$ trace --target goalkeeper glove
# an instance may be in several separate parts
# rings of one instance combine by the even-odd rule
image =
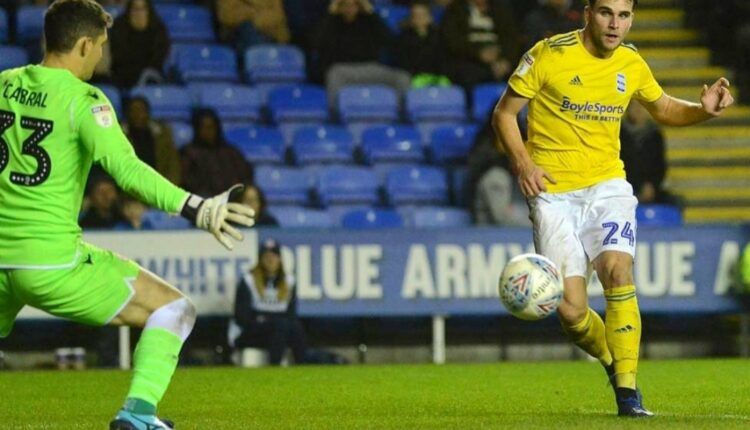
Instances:
[[[245,186],[238,184],[233,186],[228,190],[214,197],[205,199],[191,193],[181,211],[181,215],[189,220],[197,227],[212,233],[217,240],[229,251],[235,247],[229,237],[239,241],[243,241],[243,235],[229,222],[248,227],[254,226],[255,212],[245,204],[230,202],[242,193]]]

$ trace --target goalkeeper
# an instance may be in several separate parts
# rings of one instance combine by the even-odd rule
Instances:
[[[44,19],[45,55],[41,64],[12,69],[0,73],[0,337],[7,337],[22,306],[29,305],[59,317],[90,325],[121,325],[144,328],[134,353],[134,376],[124,405],[110,425],[110,429],[172,429],[171,423],[156,418],[156,406],[165,392],[176,367],[179,353],[195,322],[195,307],[181,292],[130,260],[83,242],[77,221],[86,178],[93,163],[101,165],[123,189],[150,205],[189,218],[197,227],[211,232],[223,246],[232,250],[232,240],[242,240],[242,234],[228,223],[253,226],[255,213],[248,206],[228,202],[239,186],[213,198],[195,196],[170,183],[138,158],[119,126],[111,104],[100,90],[83,82],[90,78],[101,56],[111,18],[94,0],[57,0],[48,9]]]

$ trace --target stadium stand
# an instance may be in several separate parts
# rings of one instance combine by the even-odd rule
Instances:
[[[421,163],[425,159],[420,136],[415,128],[407,126],[375,126],[365,130],[362,135],[362,151],[363,159],[366,163],[371,165],[381,163]]]
[[[17,19],[16,39],[17,43],[25,45],[33,43],[41,39],[43,32],[44,18],[44,14],[46,10],[46,6],[24,5],[18,8]]]
[[[286,207],[276,207],[271,209],[271,213],[278,221],[281,227],[286,228],[328,228],[336,226],[336,224],[329,213],[323,210],[319,210],[292,206]]]
[[[417,228],[439,228],[462,227],[466,227],[471,225],[471,219],[469,215],[466,211],[460,209],[448,207],[420,207],[414,209],[411,214],[413,219],[412,225]]]
[[[345,128],[338,126],[311,126],[309,127],[303,127],[297,130],[294,135],[291,149],[295,162],[299,165],[321,164],[328,163],[336,163],[345,164],[353,162],[353,156],[354,142],[351,133]]]
[[[325,122],[329,119],[329,113],[327,100],[325,90],[320,87],[312,85],[292,85],[275,89],[269,94],[268,107],[272,120],[277,124],[288,122],[320,123]]]
[[[343,214],[341,221],[341,227],[360,230],[365,229],[390,228],[398,228],[403,226],[404,222],[401,216],[397,211],[390,209],[356,209]]]
[[[448,125],[438,127],[432,131],[429,148],[431,162],[435,164],[465,164],[467,156],[473,145],[478,129],[476,125],[467,125],[457,126]]]
[[[256,171],[256,180],[257,184],[264,192],[269,206],[286,205],[296,205],[303,206],[310,204],[310,192],[314,185],[317,177],[307,170],[288,167],[274,166],[259,166]]]
[[[283,164],[285,161],[285,148],[283,138],[280,132],[276,128],[261,126],[244,126],[228,129],[225,133],[225,137],[229,143],[238,148],[242,153],[246,160],[254,165],[269,164]]]
[[[445,171],[436,167],[414,166],[395,167],[387,174],[386,185],[386,192],[389,202],[393,205],[418,204],[424,205],[431,204],[444,205],[448,203],[448,185]]]
[[[390,87],[382,85],[353,85],[342,88],[338,96],[338,108],[339,116],[342,122],[349,124],[355,122],[396,122],[399,118],[399,111],[398,96],[395,90]]]
[[[379,201],[378,189],[380,184],[373,170],[362,167],[332,166],[320,169],[317,191],[319,201],[323,206],[336,205],[376,205]]]
[[[254,83],[300,83],[306,80],[305,61],[304,53],[299,48],[287,45],[275,45],[266,44],[255,46],[247,50],[244,57],[245,71],[245,76],[248,81]]]
[[[651,204],[647,205],[639,205],[636,210],[636,217],[638,226],[669,227],[678,227],[682,225],[682,217],[680,209],[674,206],[659,204]]]
[[[464,92],[460,87],[453,86],[451,87],[430,87],[408,90],[406,101],[406,109],[409,119],[412,123],[445,121],[450,122],[461,122],[466,120],[466,98]]]
[[[170,37],[173,43],[198,42],[213,42],[215,38],[210,10],[201,6],[186,4],[156,4],[155,7],[158,14],[162,19],[168,31]]]
[[[181,44],[173,48],[172,55],[175,72],[181,81],[185,82],[202,81],[223,81],[234,82],[239,80],[236,57],[234,51],[228,47],[216,44]]]
[[[195,83],[188,86],[190,92],[196,105],[214,109],[225,126],[231,127],[237,124],[246,124],[252,122],[259,122],[261,118],[262,99],[258,91],[250,86],[225,83]]]
[[[8,17],[4,8],[0,8],[0,43],[7,43],[9,36],[8,21]]]
[[[164,85],[159,85],[136,87],[131,91],[131,95],[137,95],[145,97],[148,101],[151,109],[152,118],[168,121],[189,121],[191,115],[192,103],[190,95],[186,88],[177,85],[168,84]]]
[[[18,67],[28,64],[29,60],[28,54],[23,48],[14,46],[0,46],[0,70],[3,70]]]

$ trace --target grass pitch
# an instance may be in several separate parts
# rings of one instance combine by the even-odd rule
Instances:
[[[180,368],[160,408],[161,414],[176,421],[177,429],[491,429],[621,429],[638,428],[661,429],[750,429],[750,360],[685,360],[679,361],[646,361],[640,365],[640,379],[646,405],[659,415],[655,419],[637,420],[616,418],[611,388],[606,385],[604,372],[597,364],[584,362],[504,363],[484,365],[455,365],[343,366],[249,369],[225,368]],[[42,371],[38,372],[0,372],[0,429],[105,429],[127,391],[130,373],[117,371]]]

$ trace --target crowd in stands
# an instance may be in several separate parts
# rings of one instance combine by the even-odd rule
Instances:
[[[513,2],[506,0],[207,0],[101,0],[116,19],[109,33],[109,48],[92,81],[109,97],[138,156],[166,177],[191,192],[204,196],[217,194],[236,182],[248,185],[244,200],[260,208],[259,224],[289,226],[342,226],[347,212],[378,210],[363,219],[390,219],[394,225],[418,225],[428,212],[436,218],[420,225],[465,225],[469,224],[528,225],[525,205],[503,155],[497,151],[488,118],[522,52],[541,38],[582,27],[582,3],[569,0],[541,0],[537,2]],[[86,228],[177,228],[183,221],[165,222],[150,217],[152,211],[120,192],[101,170],[93,171],[80,224]],[[40,31],[45,1],[0,0],[0,69],[38,61]]]

